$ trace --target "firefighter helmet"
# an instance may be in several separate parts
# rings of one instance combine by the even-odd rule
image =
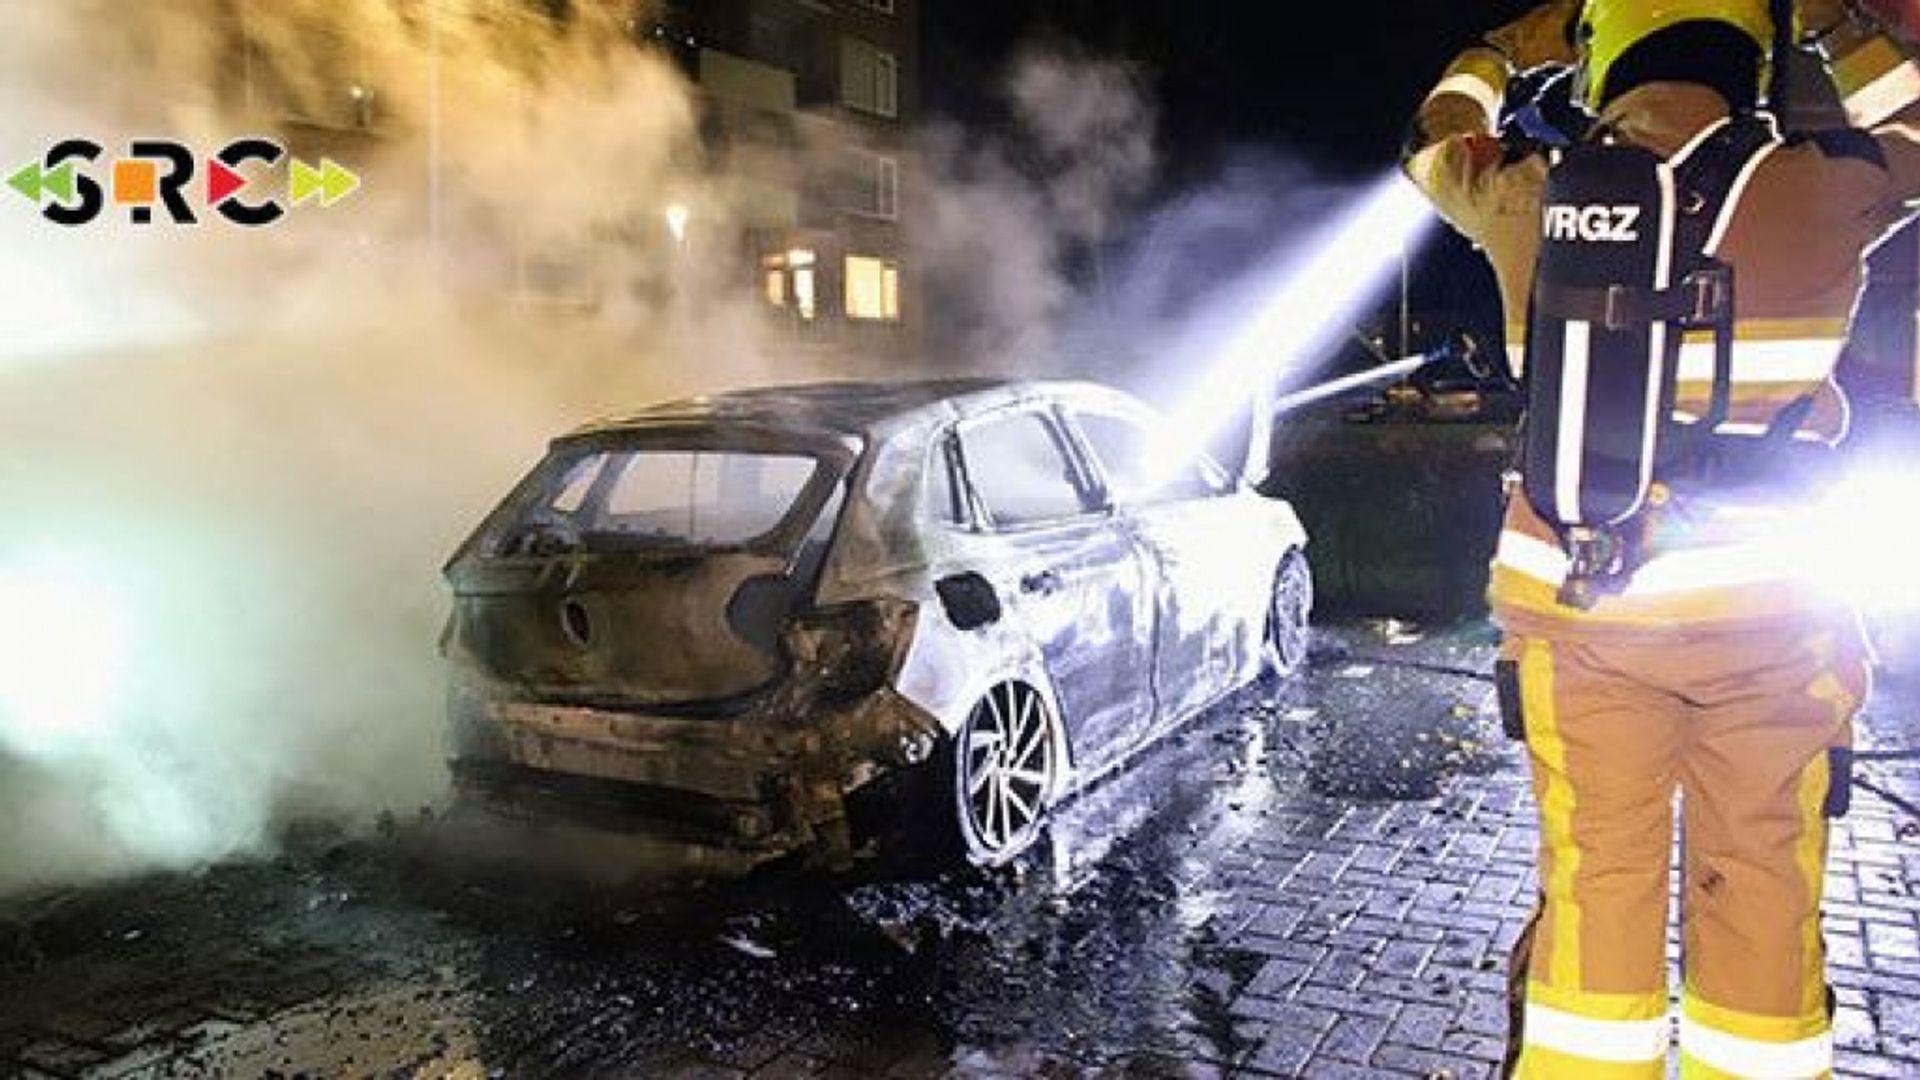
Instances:
[[[1580,53],[1580,84],[1578,94],[1589,109],[1597,111],[1606,99],[1607,79],[1616,63],[1633,46],[1657,32],[1686,22],[1711,21],[1727,24],[1752,40],[1764,59],[1770,55],[1774,36],[1774,24],[1768,0],[1585,0],[1577,26],[1575,43]],[[1763,58],[1761,86],[1766,84],[1765,63]]]

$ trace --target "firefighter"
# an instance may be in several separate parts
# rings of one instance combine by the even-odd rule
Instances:
[[[1804,532],[1815,497],[1802,484],[1748,485],[1743,500],[1722,499],[1708,476],[1654,476],[1623,574],[1596,595],[1570,596],[1568,538],[1514,485],[1489,587],[1513,702],[1524,730],[1540,817],[1540,907],[1514,954],[1511,1072],[1531,1077],[1665,1077],[1671,1036],[1665,945],[1676,790],[1681,794],[1683,983],[1678,1030],[1684,1076],[1828,1076],[1833,1057],[1820,921],[1828,816],[1842,801],[1851,719],[1868,693],[1868,652],[1853,613],[1802,578],[1804,554],[1777,540]],[[1729,411],[1712,423],[1714,437],[1763,434],[1782,461],[1837,444],[1846,434],[1847,405],[1832,377],[1863,282],[1863,255],[1905,220],[1920,189],[1920,144],[1919,73],[1910,62],[1913,32],[1887,5],[1803,0],[1793,34],[1825,57],[1853,127],[1767,141],[1733,180],[1717,251],[1736,281]],[[1404,167],[1446,219],[1489,257],[1508,317],[1509,360],[1521,366],[1555,152],[1499,132],[1509,81],[1544,68],[1572,68],[1576,95],[1606,139],[1672,160],[1731,115],[1755,110],[1783,44],[1766,0],[1556,0],[1497,30],[1455,60],[1420,109]],[[1710,417],[1718,359],[1710,333],[1691,333],[1679,347],[1673,418]]]

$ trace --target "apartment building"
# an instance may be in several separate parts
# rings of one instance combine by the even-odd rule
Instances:
[[[462,286],[509,293],[520,304],[584,311],[637,300],[643,311],[689,275],[685,291],[694,302],[718,302],[736,316],[744,299],[769,323],[774,341],[893,363],[917,358],[924,319],[920,276],[907,258],[906,238],[915,205],[913,133],[919,113],[919,0],[390,0],[396,17],[388,31],[408,35],[416,61],[400,73],[376,63],[383,43],[357,39],[360,29],[318,21],[300,34],[304,80],[287,71],[288,57],[258,47],[275,12],[268,0],[221,0],[241,51],[224,92],[308,153],[335,153],[357,162],[383,158],[399,184],[422,184],[423,225],[463,253],[447,270]],[[430,114],[395,122],[389,100],[432,103],[444,82],[448,96],[459,87],[457,50],[438,60],[433,41],[537,40],[539,26],[574,24],[606,37],[610,46],[654,50],[672,59],[695,88],[698,144],[685,150],[686,191],[642,205],[582,207],[583,240],[516,234],[506,225],[461,216],[459,163],[475,126],[439,133]],[[608,274],[612,246],[640,273]],[[499,232],[475,239],[473,228]]]
[[[913,212],[915,167],[911,141],[919,113],[919,0],[674,0],[659,11],[652,35],[672,50],[701,90],[703,142],[713,164],[737,186],[729,216],[742,222],[742,262],[757,276],[752,286],[765,313],[792,343],[904,361],[917,355],[924,321],[920,276],[907,258],[906,238]]]

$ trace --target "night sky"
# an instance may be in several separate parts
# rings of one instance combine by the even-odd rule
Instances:
[[[1388,3],[1307,4],[1282,0],[925,0],[924,76],[929,102],[936,111],[967,118],[987,115],[991,81],[1017,43],[1038,37],[1070,42],[1096,56],[1123,58],[1138,65],[1162,109],[1162,140],[1174,172],[1192,176],[1235,145],[1259,144],[1299,155],[1327,169],[1373,172],[1393,160],[1414,107],[1452,55],[1491,28],[1529,9],[1527,1],[1398,0]]]
[[[995,83],[1019,45],[1037,41],[1134,65],[1159,109],[1162,198],[1207,188],[1225,162],[1252,150],[1306,165],[1318,179],[1364,183],[1395,164],[1412,113],[1452,57],[1491,29],[1528,11],[1531,0],[1394,0],[1390,3],[1306,4],[1283,0],[924,0],[923,87],[931,113],[987,128],[995,122]],[[1440,323],[1484,331],[1500,325],[1497,295],[1485,260],[1449,230],[1441,229],[1416,260],[1413,305]]]

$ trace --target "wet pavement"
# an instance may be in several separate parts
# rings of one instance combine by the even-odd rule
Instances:
[[[606,852],[575,874],[449,857],[431,824],[399,826],[372,840],[306,831],[281,859],[0,903],[0,1076],[1079,1076],[1492,1076],[1504,1042],[1503,955],[1528,913],[1533,828],[1521,759],[1491,716],[1490,631],[1472,624],[1429,635],[1395,624],[1375,624],[1328,633],[1311,671],[1291,684],[1246,691],[1153,750],[1059,816],[1045,854],[1019,873],[981,880],[870,866],[839,878],[775,868],[751,880],[666,891],[606,883]],[[1920,802],[1920,765],[1869,761],[1854,815],[1837,829],[1828,910],[1843,1076],[1920,1075],[1920,823],[1895,801]],[[1866,744],[1920,742],[1912,708],[1884,693],[1866,725]]]

